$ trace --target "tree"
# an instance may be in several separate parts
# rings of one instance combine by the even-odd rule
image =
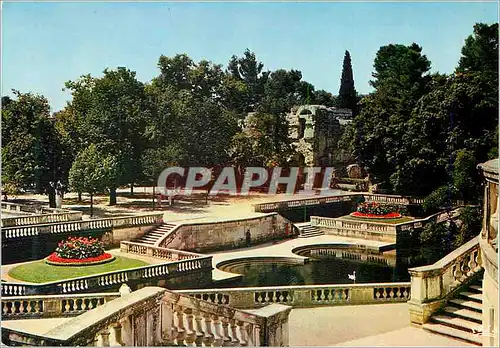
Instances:
[[[96,145],[92,144],[77,155],[69,173],[69,183],[71,188],[78,192],[86,192],[90,194],[91,201],[90,210],[90,215],[93,216],[93,198],[96,193],[101,193],[108,189],[113,187],[119,174],[119,165],[115,156],[99,151]]]
[[[64,181],[66,175],[64,150],[60,143],[60,139],[56,133],[50,113],[50,107],[45,97],[28,93],[24,93],[14,90],[15,100],[4,96],[2,107],[2,182],[18,188],[29,189],[34,188],[37,193],[48,192],[50,205],[55,206],[55,194],[49,190],[50,182],[54,183],[59,180]]]
[[[313,92],[313,96],[312,97],[314,104],[320,105],[324,105],[329,107],[333,107],[337,105],[337,100],[335,96],[334,96],[330,93],[323,90],[317,90]]]
[[[140,155],[147,146],[147,139],[143,136],[146,132],[146,126],[151,116],[151,108],[147,99],[144,86],[136,77],[136,73],[121,66],[115,70],[105,69],[103,78],[92,78],[87,75],[75,82],[70,81],[66,85],[73,93],[73,99],[72,103],[77,114],[77,119],[82,119],[82,134],[85,134],[84,144],[95,144],[99,150],[114,156],[118,162],[120,176],[116,176],[116,181],[110,187],[110,205],[116,204],[116,188],[121,185],[128,184],[132,185],[141,180],[142,171],[140,167]]]
[[[354,82],[350,53],[346,50],[343,62],[343,66],[341,79],[339,93],[337,100],[337,106],[341,108],[346,108],[352,110],[354,117],[357,113],[357,94],[355,89]]]
[[[498,78],[498,39],[499,35],[498,28],[498,23],[490,25],[482,23],[478,23],[474,25],[474,33],[467,38],[461,51],[462,55],[459,62],[456,72],[467,73],[479,72],[485,74],[491,78],[496,79]]]
[[[144,151],[141,158],[143,171],[144,171],[144,178],[152,185],[153,191],[152,201],[154,210],[155,194],[155,188],[157,184],[159,176],[164,169],[173,166],[177,166],[184,162],[183,158],[186,156],[182,148],[176,145],[170,145],[166,147],[150,148]]]
[[[232,56],[228,64],[227,72],[229,76],[233,78],[237,81],[243,82],[245,89],[240,89],[243,95],[244,105],[244,111],[254,111],[261,102],[264,94],[264,87],[270,73],[267,71],[263,71],[264,65],[263,63],[258,61],[254,53],[247,49],[246,49],[242,57]]]
[[[373,180],[383,187],[391,189],[395,192],[403,194],[417,194],[420,189],[415,185],[407,185],[412,178],[420,178],[421,176],[411,171],[417,162],[411,162],[411,152],[406,148],[412,144],[406,140],[405,135],[409,130],[408,124],[413,108],[421,97],[428,92],[433,78],[426,74],[430,67],[430,63],[422,52],[422,48],[415,44],[408,46],[391,44],[380,48],[375,59],[372,85],[376,91],[361,100],[362,110],[354,119],[349,131],[345,135],[342,143],[347,144],[354,157],[367,169]]]

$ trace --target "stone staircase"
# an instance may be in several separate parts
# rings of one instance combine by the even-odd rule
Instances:
[[[482,288],[480,284],[480,280],[477,280],[469,285],[455,296],[455,298],[448,300],[444,308],[430,318],[429,322],[423,325],[424,329],[434,333],[447,336],[473,344],[480,346],[482,345],[482,338],[481,334],[482,328]]]
[[[316,226],[312,226],[309,222],[307,223],[299,223],[294,225],[299,229],[299,238],[306,238],[318,236],[324,234],[324,232],[320,231]]]
[[[146,233],[142,236],[132,241],[136,243],[141,243],[150,245],[154,245],[157,241],[169,233],[178,225],[170,223],[169,223],[165,223]]]

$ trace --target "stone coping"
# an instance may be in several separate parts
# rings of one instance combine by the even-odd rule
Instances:
[[[442,271],[447,268],[456,261],[457,258],[478,246],[478,241],[480,237],[476,236],[468,242],[459,247],[431,265],[422,266],[409,269],[410,274],[413,273],[425,272],[438,271]]]
[[[350,288],[380,288],[403,287],[409,287],[412,282],[387,282],[385,283],[365,283],[331,284],[309,285],[299,285],[277,286],[253,287],[225,288],[199,289],[174,290],[174,292],[182,294],[184,293],[189,294],[194,294],[232,292],[249,292],[258,291],[263,292],[281,290],[302,290],[325,289],[337,288],[341,289]]]

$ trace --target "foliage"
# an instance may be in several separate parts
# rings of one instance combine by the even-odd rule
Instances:
[[[461,211],[458,217],[459,222],[458,230],[453,243],[455,247],[459,247],[478,235],[480,233],[482,225],[482,214],[481,209],[477,206],[465,206]]]
[[[87,237],[69,237],[68,239],[63,241],[59,242],[57,247],[55,253],[58,257],[66,259],[84,259],[98,257],[104,253],[104,248],[102,242],[95,238]]]
[[[64,151],[57,133],[50,118],[50,109],[47,99],[42,96],[29,93],[23,93],[14,90],[15,100],[8,97],[2,98],[2,182],[10,184],[18,188],[27,189],[35,188],[36,192],[41,193],[48,188],[51,181],[63,180],[67,171]]]
[[[70,170],[69,179],[70,187],[76,192],[86,192],[93,194],[103,192],[115,183],[118,173],[118,164],[116,158],[111,155],[106,155],[101,151],[99,151],[95,145],[92,144],[78,154]]]
[[[340,87],[339,91],[339,95],[337,99],[337,106],[341,108],[345,108],[353,110],[353,116],[357,115],[357,94],[354,85],[354,81],[351,60],[350,53],[346,50],[344,58],[343,65]]]
[[[400,206],[391,204],[386,204],[374,202],[364,202],[357,206],[357,212],[364,214],[377,215],[385,215],[393,213],[399,213],[401,214],[406,213],[404,206]]]

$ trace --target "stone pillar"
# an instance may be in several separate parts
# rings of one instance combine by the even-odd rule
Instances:
[[[293,307],[279,304],[273,304],[256,310],[248,311],[265,318],[265,324],[260,329],[260,346],[289,346],[289,330],[288,325],[289,315]]]

